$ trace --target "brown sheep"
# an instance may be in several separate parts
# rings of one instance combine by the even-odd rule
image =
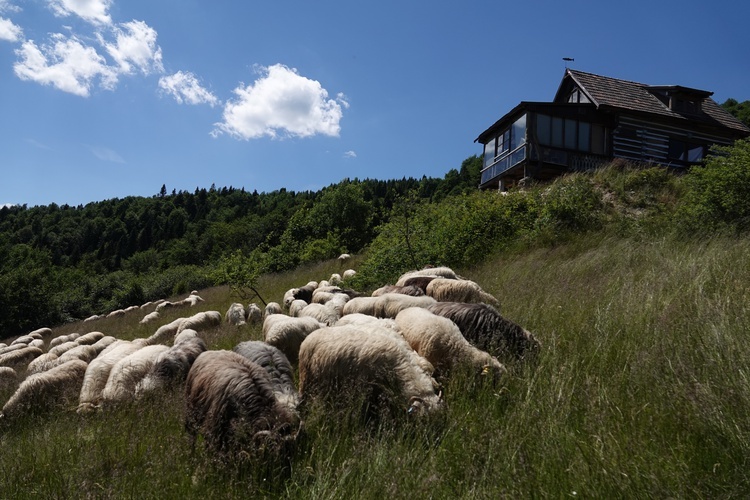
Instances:
[[[439,302],[428,307],[429,311],[452,320],[459,328],[464,337],[476,347],[498,357],[514,356],[520,358],[539,351],[541,344],[532,333],[515,323],[505,318],[493,307],[487,304],[475,304],[452,302]]]
[[[202,435],[208,449],[221,455],[229,455],[258,450],[282,451],[295,439],[299,424],[298,417],[276,399],[272,383],[265,369],[235,352],[222,350],[204,352],[194,361],[187,378],[185,392],[185,426],[194,447],[196,436]]]

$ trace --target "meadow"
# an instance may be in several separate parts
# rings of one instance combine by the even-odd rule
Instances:
[[[305,435],[289,461],[248,459],[225,463],[208,454],[200,444],[192,449],[183,427],[183,397],[177,392],[85,417],[75,414],[76,400],[59,409],[0,425],[0,498],[236,498],[400,498],[747,497],[750,492],[750,445],[749,324],[750,240],[719,236],[703,239],[647,238],[602,232],[579,235],[546,247],[502,252],[471,268],[455,269],[500,299],[502,314],[533,332],[544,345],[535,361],[508,362],[509,375],[499,387],[481,383],[460,372],[444,382],[446,414],[420,421],[406,420],[372,429],[351,416],[345,405],[333,414],[314,407],[305,416]],[[340,271],[337,263],[330,261],[260,278],[257,288],[267,300],[280,301],[285,290]],[[137,315],[88,323],[73,323],[56,329],[56,333],[96,331],[126,339],[151,335],[156,327],[139,325]],[[225,324],[203,335],[211,349],[230,349],[240,341],[261,338],[260,326],[231,327]],[[225,311],[236,299],[226,287],[199,290],[205,301],[194,309]],[[12,390],[0,387],[0,399],[5,402]]]

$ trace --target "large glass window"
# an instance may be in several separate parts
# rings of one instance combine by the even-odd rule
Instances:
[[[495,148],[496,142],[494,138],[484,145],[484,162],[485,168],[493,163],[495,156]]]
[[[588,152],[590,149],[591,125],[587,122],[579,122],[578,127],[578,150]]]
[[[577,145],[577,121],[570,119],[565,119],[564,124],[564,147],[567,149],[576,149]]]
[[[554,147],[563,147],[563,118],[554,117],[552,118],[551,137],[551,145]]]
[[[537,125],[537,137],[540,144],[545,145],[549,145],[551,141],[550,130],[551,120],[550,116],[542,114],[538,114],[536,117]]]
[[[591,130],[591,152],[595,154],[605,154],[606,148],[606,139],[605,130],[602,125],[594,124]]]
[[[526,137],[526,115],[522,115],[512,126],[512,131],[510,149],[513,150],[525,143]]]

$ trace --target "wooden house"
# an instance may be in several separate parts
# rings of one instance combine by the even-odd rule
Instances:
[[[504,190],[517,184],[523,179],[546,180],[567,172],[593,169],[616,158],[683,168],[701,161],[712,144],[727,145],[738,139],[750,136],[750,129],[711,99],[712,92],[674,85],[649,85],[606,77],[567,68],[553,102],[522,102],[478,136],[475,141],[483,145],[484,157],[480,188]]]

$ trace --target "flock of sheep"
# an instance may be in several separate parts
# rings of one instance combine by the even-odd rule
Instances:
[[[405,273],[395,285],[384,286],[367,297],[341,286],[355,271],[288,290],[280,303],[271,301],[262,311],[257,305],[232,304],[223,316],[217,311],[207,311],[179,318],[159,327],[150,337],[124,341],[98,332],[52,337],[52,329],[44,328],[15,339],[10,345],[0,344],[0,387],[17,387],[0,412],[0,419],[17,419],[29,412],[57,406],[66,401],[77,401],[78,413],[90,413],[138,399],[154,391],[176,390],[185,392],[185,429],[193,441],[200,435],[209,450],[221,455],[242,450],[264,449],[281,450],[299,437],[306,405],[315,402],[337,406],[356,395],[365,407],[412,415],[439,413],[444,406],[440,382],[459,366],[495,383],[507,372],[500,360],[523,358],[539,350],[540,343],[529,331],[500,315],[498,301],[475,282],[458,277],[450,268],[438,267]],[[261,324],[264,341],[242,341],[231,350],[208,350],[201,333],[221,325],[223,321],[230,325]],[[175,303],[160,301],[151,312],[140,323],[156,322],[164,308],[192,307],[202,301],[195,291],[187,299]]]

